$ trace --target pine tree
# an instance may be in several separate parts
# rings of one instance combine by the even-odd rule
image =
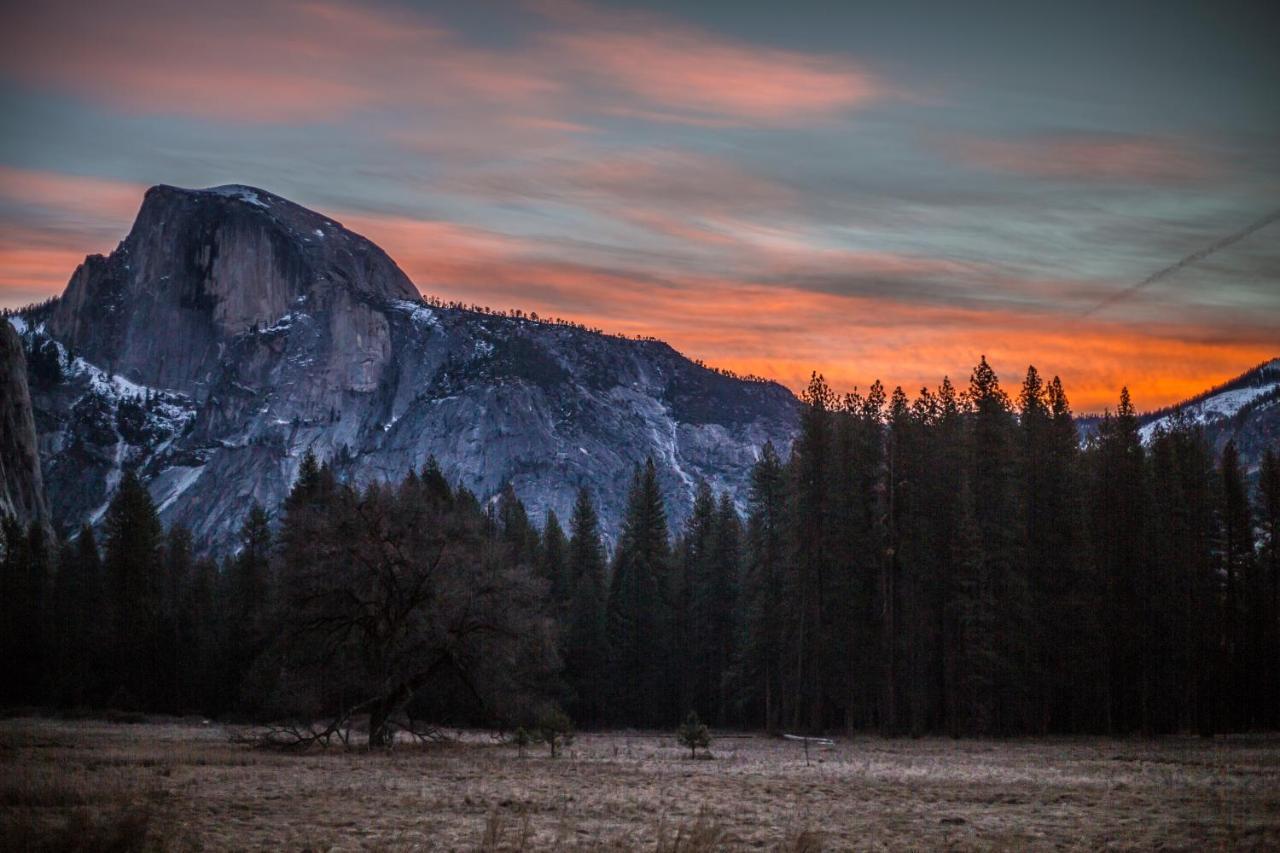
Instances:
[[[605,556],[600,536],[599,520],[586,487],[579,489],[570,525],[571,535],[568,546],[567,565],[572,578],[573,598],[568,620],[565,654],[565,676],[572,692],[573,716],[591,726],[603,721],[607,708],[606,686],[609,680],[609,637],[606,628],[606,607],[607,597]]]
[[[831,448],[831,413],[836,399],[821,375],[814,374],[802,398],[804,405],[799,435],[793,447],[791,466],[794,480],[794,577],[790,594],[795,612],[790,631],[792,726],[818,732],[826,726],[828,710],[824,703],[826,682],[835,663],[829,653],[827,625],[824,616],[829,576],[828,484],[829,480],[828,459]]]
[[[743,591],[742,619],[743,631],[739,643],[744,695],[750,708],[747,719],[760,722],[771,733],[779,730],[783,719],[782,710],[785,660],[786,612],[785,604],[787,539],[789,526],[787,481],[784,467],[772,443],[766,443],[752,472],[749,516],[746,533],[746,568]]]
[[[1254,646],[1261,643],[1251,635],[1251,611],[1256,586],[1253,519],[1235,440],[1228,440],[1221,455],[1223,539],[1222,563],[1225,580],[1225,612],[1224,636],[1228,660],[1228,675],[1227,696],[1233,727],[1238,729],[1252,725],[1255,714],[1255,698],[1249,689],[1250,675],[1255,663]]]
[[[1138,432],[1137,418],[1127,388],[1123,388],[1117,412],[1106,414],[1100,426],[1092,461],[1090,524],[1095,563],[1104,591],[1103,634],[1106,639],[1107,676],[1106,727],[1115,733],[1147,728],[1150,707],[1143,667],[1142,639],[1144,627],[1138,619],[1144,612],[1146,573],[1145,535],[1146,521],[1145,456]]]
[[[271,552],[273,539],[267,514],[261,505],[254,501],[239,532],[240,551],[228,564],[222,596],[225,609],[223,648],[227,657],[229,683],[225,687],[233,695],[238,695],[253,663],[269,639],[267,620],[272,608]]]
[[[731,680],[733,664],[737,656],[738,619],[740,591],[742,522],[727,492],[722,492],[716,510],[714,533],[709,563],[711,575],[710,589],[714,591],[710,613],[709,647],[714,661],[712,668],[716,675],[716,682],[713,686],[716,695],[715,720],[719,725],[727,725],[730,719],[733,690]]]
[[[58,640],[58,654],[55,699],[69,705],[85,705],[100,697],[96,696],[105,634],[98,616],[104,600],[101,558],[92,527],[85,523],[75,540],[65,543],[60,554],[54,588],[52,633]]]
[[[1219,597],[1217,571],[1214,554],[1215,530],[1214,482],[1212,458],[1201,428],[1187,420],[1175,417],[1169,427],[1158,430],[1151,440],[1148,456],[1150,501],[1147,524],[1151,596],[1143,603],[1150,627],[1144,640],[1145,664],[1153,695],[1151,727],[1158,733],[1194,729],[1209,734],[1217,725],[1218,673],[1222,665],[1217,661]]]
[[[165,587],[161,551],[163,531],[150,495],[132,470],[124,475],[105,516],[105,568],[112,629],[109,677],[115,692],[111,698],[123,704],[139,703],[151,708],[167,685],[157,684],[154,675],[160,668],[163,641],[161,621]]]
[[[1260,521],[1262,536],[1259,558],[1262,593],[1265,602],[1263,639],[1264,643],[1264,659],[1262,669],[1262,706],[1270,709],[1270,718],[1265,723],[1272,728],[1280,728],[1280,455],[1271,447],[1264,451],[1259,474],[1257,515]]]
[[[192,707],[191,683],[186,671],[190,663],[189,650],[182,641],[190,635],[185,597],[191,581],[193,557],[192,535],[184,525],[174,524],[165,535],[161,558],[164,575],[164,586],[160,617],[161,647],[158,677],[167,685],[162,699],[165,709],[176,712]]]
[[[516,495],[512,484],[507,484],[499,494],[496,511],[497,524],[500,531],[502,541],[509,546],[511,559],[517,564],[532,567],[538,564],[540,544],[538,531],[530,521],[525,507]]]
[[[1027,731],[1033,713],[1027,692],[1031,653],[1027,640],[1031,615],[1025,568],[1025,522],[1016,484],[1018,465],[1017,429],[1008,397],[1000,387],[998,377],[983,356],[972,373],[968,395],[973,411],[971,426],[969,465],[974,514],[985,565],[982,573],[989,586],[996,613],[991,636],[984,638],[992,665],[994,713],[993,725],[996,732]]]
[[[701,710],[709,716],[716,702],[718,681],[713,626],[719,592],[713,587],[712,560],[712,544],[715,533],[715,500],[709,485],[703,481],[698,484],[691,513],[675,549],[680,569],[679,583],[675,600],[675,648],[679,650],[673,661],[679,686],[678,705]]]
[[[0,555],[4,556],[0,570],[0,605],[3,609],[3,626],[0,644],[8,670],[0,686],[0,698],[16,703],[33,703],[41,701],[47,681],[47,658],[50,651],[46,629],[52,577],[53,543],[48,541],[46,529],[36,521],[26,528],[14,518],[6,515],[0,518]]]
[[[629,495],[627,513],[614,563],[607,613],[613,692],[613,707],[616,718],[646,725],[661,725],[671,717],[675,699],[671,677],[672,595],[674,591],[666,516],[652,459],[636,469]]]
[[[554,611],[562,623],[567,621],[567,616],[571,608],[574,594],[574,579],[569,561],[568,548],[568,541],[554,511],[548,508],[541,538],[541,546],[538,556],[538,574],[547,584],[551,603]]]

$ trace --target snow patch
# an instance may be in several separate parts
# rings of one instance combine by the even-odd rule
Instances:
[[[225,197],[234,198],[252,205],[268,210],[271,206],[266,202],[251,188],[241,185],[226,185],[212,188],[207,191]]]
[[[424,304],[407,300],[396,300],[391,304],[394,309],[407,313],[414,324],[424,326],[435,327],[439,325],[439,320],[435,312]]]
[[[18,315],[11,315],[8,318],[10,324],[19,335],[25,334],[27,332],[28,326],[24,318]]]
[[[294,322],[304,319],[308,316],[300,313],[289,313],[276,320],[272,326],[262,329],[261,333],[273,333],[288,330]]]
[[[1229,419],[1251,402],[1280,388],[1280,381],[1268,384],[1225,391],[1182,409],[1182,413],[1194,424],[1205,424],[1212,421]],[[1158,430],[1167,428],[1172,424],[1174,415],[1167,415],[1141,427],[1139,431],[1140,439],[1145,443],[1150,442]]]
[[[168,478],[171,472],[179,472],[167,484],[169,491],[167,495],[157,507],[157,513],[162,513],[166,510],[186,491],[200,478],[204,471],[203,467],[188,468],[176,466],[167,470],[156,479],[161,480]]]
[[[326,235],[323,230],[318,228],[313,231],[314,235],[320,239],[324,239]]]

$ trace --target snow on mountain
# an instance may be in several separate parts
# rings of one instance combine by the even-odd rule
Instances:
[[[139,471],[167,523],[183,522],[205,548],[229,547],[253,500],[274,511],[287,495],[304,453],[312,450],[352,482],[398,479],[435,456],[447,476],[488,500],[510,483],[539,521],[549,509],[567,519],[577,488],[586,486],[597,500],[607,533],[617,534],[633,467],[649,456],[662,464],[662,485],[674,525],[687,514],[698,481],[704,479],[745,506],[751,467],[766,440],[786,451],[797,424],[798,401],[780,385],[734,379],[696,365],[663,343],[601,335],[578,327],[427,304],[396,264],[374,244],[321,215],[257,188],[230,186],[208,190],[151,188],[128,236],[111,255],[86,257],[58,301],[19,320],[25,332],[54,342],[64,370],[32,391],[49,496],[55,519],[65,527],[99,519],[125,468]]]
[[[1280,389],[1280,380],[1255,386],[1223,391],[1178,409],[1181,414],[1192,422],[1203,425],[1213,421],[1228,419],[1235,416],[1245,406]],[[1167,429],[1176,415],[1171,413],[1155,419],[1142,426],[1139,431],[1143,443],[1149,443],[1159,429]]]

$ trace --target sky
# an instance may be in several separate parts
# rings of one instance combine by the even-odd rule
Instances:
[[[1156,3],[678,2],[639,4],[566,0],[448,3],[324,0],[115,0],[0,5],[0,306],[13,307],[59,293],[84,255],[109,252],[126,233],[148,185],[255,185],[324,212],[383,246],[426,295],[567,318],[613,332],[658,336],[693,358],[802,389],[814,370],[843,392],[879,379],[913,392],[948,375],[961,384],[984,353],[1013,391],[1028,363],[1062,379],[1077,411],[1101,411],[1127,383],[1142,410],[1175,402],[1280,354],[1280,221],[1230,240],[1280,210],[1280,58],[1275,3]]]

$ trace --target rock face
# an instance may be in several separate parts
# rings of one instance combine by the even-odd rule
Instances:
[[[40,461],[37,450],[37,438],[28,388],[26,363],[21,339],[10,324],[0,320],[0,517],[13,516],[24,524],[48,521]]]
[[[159,186],[149,190],[129,235],[109,257],[91,256],[76,270],[62,298],[22,319],[32,346],[52,347],[62,360],[54,378],[32,384],[53,517],[63,526],[99,520],[124,468],[138,469],[168,523],[181,522],[209,549],[229,546],[252,501],[278,508],[308,448],[354,482],[398,478],[435,456],[447,475],[488,499],[510,482],[537,520],[550,508],[565,518],[580,484],[592,489],[609,533],[617,533],[633,465],[651,456],[659,464],[672,521],[684,518],[700,478],[745,503],[751,466],[766,440],[785,451],[797,426],[798,402],[780,385],[729,378],[694,364],[663,343],[604,336],[577,327],[430,306],[384,251],[330,219],[261,190],[237,186],[198,191]]]

